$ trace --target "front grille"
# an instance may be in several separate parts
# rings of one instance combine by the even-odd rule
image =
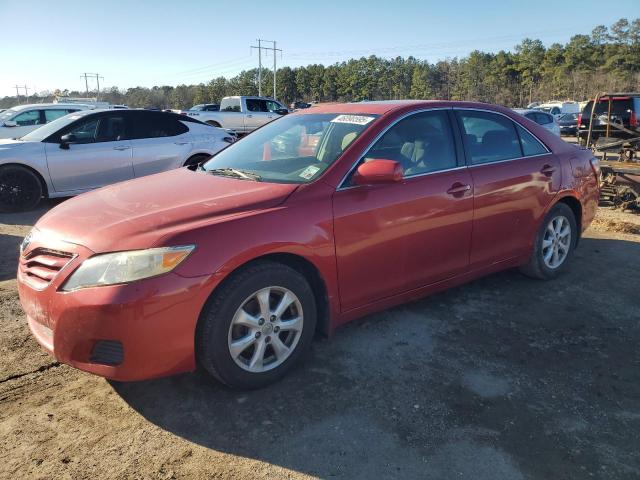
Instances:
[[[48,286],[62,268],[66,266],[73,257],[71,253],[42,248],[36,248],[20,259],[20,267],[21,273],[26,282],[35,288],[40,290]]]
[[[124,354],[122,342],[111,340],[100,340],[95,343],[90,356],[90,362],[100,364],[111,366],[116,366],[121,364],[124,359]]]

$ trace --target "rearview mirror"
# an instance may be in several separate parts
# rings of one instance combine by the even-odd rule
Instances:
[[[17,127],[17,123],[14,121],[8,120],[3,123],[4,128],[5,127]]]
[[[69,149],[69,145],[75,142],[76,142],[76,136],[73,134],[67,134],[60,137],[60,148],[63,149]]]
[[[352,178],[355,185],[370,185],[400,182],[403,178],[404,172],[402,167],[397,161],[382,159],[372,159],[360,165]]]

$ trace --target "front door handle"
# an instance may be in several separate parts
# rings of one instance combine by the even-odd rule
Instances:
[[[116,146],[112,149],[121,151],[123,150],[127,150],[131,148],[130,146]]]
[[[459,182],[455,182],[446,192],[446,193],[455,197],[460,197],[464,195],[467,191],[471,190],[471,185],[467,184],[463,184]]]
[[[247,114],[246,116],[247,118],[251,118],[254,116],[250,114]]]
[[[551,177],[555,171],[557,169],[553,166],[548,164],[546,164],[541,168],[540,173],[541,173],[548,177]]]
[[[179,145],[186,145],[190,143],[188,142],[174,142],[174,144]]]

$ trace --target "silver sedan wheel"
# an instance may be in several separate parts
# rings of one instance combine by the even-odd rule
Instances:
[[[560,215],[551,219],[545,230],[542,242],[542,250],[543,260],[546,266],[551,269],[555,269],[561,266],[566,259],[569,253],[571,245],[571,226],[569,220],[564,216]]]
[[[301,304],[297,296],[291,291],[283,287],[272,286],[259,290],[248,297],[236,311],[230,326],[228,336],[228,346],[230,354],[236,364],[245,370],[254,373],[262,373],[273,369],[282,364],[294,351],[301,337],[304,318]]]

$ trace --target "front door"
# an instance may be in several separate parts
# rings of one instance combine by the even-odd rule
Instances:
[[[53,185],[57,192],[73,192],[91,189],[133,178],[132,153],[130,142],[126,136],[124,116],[115,112],[101,115],[91,115],[86,119],[80,119],[61,134],[74,134],[75,142],[69,145],[69,149],[62,149],[58,143],[46,143],[47,162]]]
[[[386,185],[368,186],[357,186],[350,184],[350,179],[334,194],[334,227],[341,301],[343,310],[359,307],[399,293],[443,280],[468,269],[473,209],[473,188],[468,170],[458,162],[449,117],[446,109],[415,113],[400,121],[390,128],[363,157],[361,163],[373,159],[388,159],[397,161],[404,167],[405,175],[403,182]]]

